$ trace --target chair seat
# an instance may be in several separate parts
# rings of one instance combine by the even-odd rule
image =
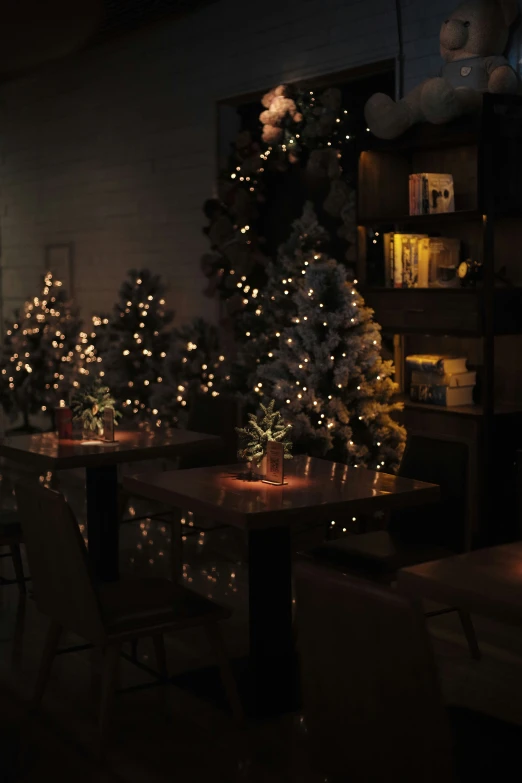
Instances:
[[[136,631],[140,629],[160,627],[183,628],[192,625],[201,625],[207,622],[218,622],[229,617],[231,612],[190,590],[165,579],[143,578],[131,578],[112,583],[104,583],[98,588],[105,626],[109,635],[117,635]]]
[[[6,543],[20,543],[22,540],[22,532],[18,517],[18,511],[10,509],[6,510],[2,509],[0,511],[0,542]]]
[[[313,556],[322,561],[326,560],[340,566],[357,568],[371,569],[381,573],[392,573],[402,568],[447,557],[454,553],[441,547],[421,545],[405,542],[386,531],[373,531],[365,534],[353,535],[338,540],[325,543],[313,551]]]

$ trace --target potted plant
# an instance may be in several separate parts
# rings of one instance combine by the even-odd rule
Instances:
[[[262,414],[259,418],[252,414],[248,414],[249,421],[245,428],[236,428],[240,441],[240,446],[238,452],[238,458],[249,463],[251,472],[259,478],[263,478],[266,474],[266,459],[267,445],[269,441],[277,441],[284,445],[284,459],[292,459],[291,449],[293,444],[287,438],[292,426],[284,422],[280,412],[274,410],[275,403],[273,399],[268,406],[260,405]]]
[[[122,415],[120,412],[115,410],[115,401],[111,393],[109,388],[98,379],[91,385],[77,392],[73,398],[71,405],[73,412],[73,420],[81,423],[83,439],[101,439],[103,436],[103,417],[105,409],[112,408],[114,411],[114,424],[117,425],[117,421]]]

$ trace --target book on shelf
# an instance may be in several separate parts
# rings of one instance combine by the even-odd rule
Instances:
[[[436,385],[412,384],[410,388],[410,397],[412,401],[416,402],[448,407],[474,405],[473,394],[474,386],[458,387],[452,387],[445,385]]]
[[[440,386],[447,386],[452,388],[461,387],[475,386],[477,375],[475,371],[471,371],[459,373],[447,373],[442,375],[432,372],[426,372],[414,370],[411,376],[411,383],[415,385],[424,385],[429,386],[433,385]]]
[[[457,270],[460,259],[460,239],[441,237],[431,238],[425,234],[409,234],[390,232],[383,235],[385,274],[385,285],[395,288],[410,288],[414,287],[425,288],[431,286],[443,286],[458,283]]]
[[[435,173],[416,173],[409,176],[409,201],[410,215],[425,215],[449,213],[455,211],[454,188],[453,176],[449,174]]]
[[[408,367],[414,371],[434,374],[438,376],[442,376],[463,373],[467,373],[467,358],[459,356],[420,354],[407,356],[405,360]]]

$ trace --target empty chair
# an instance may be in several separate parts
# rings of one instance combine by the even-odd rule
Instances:
[[[60,493],[44,488],[18,485],[16,493],[27,553],[33,579],[35,599],[39,610],[50,619],[50,623],[33,700],[35,707],[41,702],[62,632],[73,632],[101,650],[103,659],[99,724],[101,741],[105,738],[115,684],[115,677],[122,644],[146,636],[153,637],[160,679],[167,680],[163,633],[199,626],[205,631],[221,669],[223,683],[235,716],[241,718],[241,706],[224,648],[219,622],[229,617],[229,612],[197,594],[163,579],[133,579],[97,585],[92,575],[86,549],[75,518],[67,502]]]
[[[404,598],[388,587],[355,578],[310,562],[296,567],[297,644],[301,668],[303,705],[307,732],[307,743],[315,770],[331,783],[449,783],[454,780],[479,782],[509,780],[518,762],[522,728],[470,710],[443,705],[433,653],[422,615]]]
[[[243,405],[237,396],[222,394],[214,398],[210,394],[198,393],[191,397],[188,424],[188,430],[219,436],[223,442],[221,448],[209,450],[208,454],[182,458],[179,463],[179,469],[185,469],[237,463],[238,440],[235,427],[242,425]],[[175,528],[180,513],[175,512],[171,519],[164,518],[173,524],[172,541],[172,577],[175,582],[179,577],[179,567],[181,560],[181,535]],[[193,517],[190,528],[185,528],[185,532],[193,534],[203,531],[215,531],[226,527],[200,515]]]
[[[221,393],[218,397],[213,397],[209,394],[198,393],[191,397],[187,428],[192,431],[218,436],[224,441],[221,449],[209,451],[209,455],[183,458],[180,462],[180,468],[201,467],[206,467],[214,465],[237,463],[237,436],[235,428],[242,425],[243,406],[238,397]]]
[[[301,667],[303,706],[314,766],[334,783],[372,783],[383,780],[392,783],[445,783],[452,780],[451,743],[449,724],[442,702],[429,640],[422,619],[405,600],[390,590],[362,580],[358,580],[314,564],[302,563],[296,569],[297,641]]]
[[[360,577],[365,577],[377,582],[388,583],[395,581],[397,569],[443,558],[454,554],[454,549],[462,549],[462,532],[465,526],[466,505],[465,501],[468,464],[468,450],[466,445],[413,435],[409,440],[399,472],[401,476],[440,485],[441,503],[418,508],[406,509],[395,512],[391,517],[388,530],[380,530],[354,535],[325,543],[311,552],[312,556],[320,562],[327,562]],[[472,657],[479,659],[480,653],[471,618],[457,609],[450,608],[439,611],[430,612],[428,616],[435,616],[443,612],[458,611]]]

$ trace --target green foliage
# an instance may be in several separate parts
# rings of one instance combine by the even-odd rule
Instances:
[[[186,426],[191,402],[196,395],[205,394],[217,397],[227,380],[225,357],[221,352],[218,328],[202,318],[196,318],[179,329],[173,329],[171,336],[171,343],[168,349],[165,363],[162,383],[154,386],[151,402],[153,416],[157,416],[155,425]]]
[[[173,318],[173,313],[167,309],[164,297],[166,288],[159,276],[146,269],[130,271],[120,290],[118,299],[108,319],[101,319],[95,343],[97,351],[101,357],[104,377],[126,417],[141,421],[150,421],[152,409],[151,398],[155,384],[163,383],[164,365],[170,340],[167,328]]]
[[[115,404],[115,401],[109,388],[98,379],[93,384],[81,390],[77,391],[72,401],[73,416],[75,421],[81,421],[83,429],[101,435],[103,431],[103,417],[105,409],[110,408],[114,409],[114,422],[116,426],[122,414],[114,408]]]
[[[264,290],[249,298],[242,312],[238,313],[235,320],[235,330],[237,345],[237,353],[231,369],[232,384],[246,402],[250,410],[257,410],[261,391],[257,385],[259,368],[269,361],[279,344],[279,336],[282,329],[291,324],[298,311],[294,297],[303,274],[320,256],[321,250],[328,238],[327,232],[319,223],[312,202],[306,202],[301,216],[293,222],[289,237],[279,248],[276,259],[268,265],[268,281]]]
[[[261,404],[262,416],[259,420],[254,414],[249,414],[249,422],[245,428],[236,428],[241,444],[238,453],[239,459],[249,462],[255,462],[259,465],[266,454],[268,441],[274,441],[281,442],[284,447],[284,459],[291,459],[292,442],[286,439],[293,426],[285,423],[279,411],[274,410],[275,403],[273,399],[266,407]]]
[[[6,324],[6,333],[0,356],[0,400],[7,414],[13,419],[22,414],[27,426],[29,415],[53,410],[63,398],[67,400],[80,363],[80,358],[76,346],[80,325],[77,307],[72,304],[61,282],[48,272],[44,277],[40,293],[28,300],[16,314],[15,322]]]

